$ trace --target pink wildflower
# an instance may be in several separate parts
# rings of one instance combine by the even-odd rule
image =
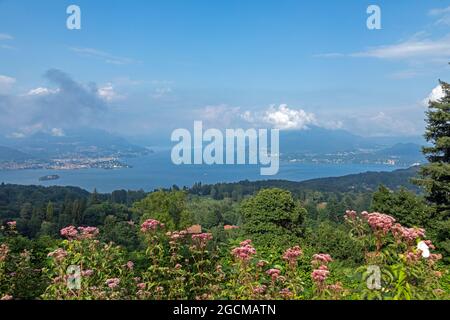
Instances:
[[[266,272],[270,277],[271,275],[272,281],[278,280],[277,279],[279,278],[281,271],[278,269],[273,268],[266,271]]]
[[[144,290],[146,286],[145,283],[138,283],[137,286],[140,290]]]
[[[245,240],[240,243],[240,247],[238,247],[234,248],[231,252],[237,260],[246,261],[250,260],[253,255],[256,254],[256,250],[251,244],[251,240]]]
[[[7,244],[1,244],[0,247],[0,262],[5,261],[7,256],[9,252],[9,248]]]
[[[193,234],[192,236],[192,240],[201,248],[205,248],[208,242],[209,241],[213,239],[213,237],[211,233],[202,233],[200,234]]]
[[[134,263],[132,261],[128,261],[126,265],[129,270],[133,270],[134,266]]]
[[[397,223],[397,224],[393,225],[391,229],[393,234],[396,238],[402,239],[409,243],[413,243],[416,239],[419,239],[425,237],[425,230],[420,228],[408,228],[404,227]]]
[[[267,265],[267,261],[263,260],[261,260],[257,262],[256,266],[260,268],[262,268]]]
[[[145,233],[149,231],[155,231],[159,226],[159,228],[163,228],[164,226],[164,224],[163,224],[157,220],[151,219],[147,219],[149,220],[144,221],[141,226],[141,230],[144,234]]]
[[[60,262],[63,261],[68,254],[66,251],[60,248],[59,248],[54,251],[49,253],[47,256],[50,257],[54,258],[56,262]]]
[[[120,283],[120,279],[116,278],[111,278],[113,279],[107,279],[106,282],[105,282],[108,287],[112,289],[116,288],[119,284]]]
[[[310,262],[314,265],[324,265],[328,264],[328,263],[333,261],[330,255],[329,254],[325,254],[319,253],[321,254],[316,254],[313,256],[313,260]]]
[[[265,285],[261,285],[259,286],[258,286],[253,289],[253,293],[256,294],[261,294],[265,293],[265,292],[267,288],[267,286]]]
[[[95,238],[98,234],[99,233],[99,229],[95,227],[80,227],[78,228],[79,234],[78,238],[81,239],[91,239]]]
[[[383,233],[381,234],[386,234],[390,231],[394,224],[396,220],[392,217],[388,215],[376,212],[367,215],[367,219],[368,223],[372,229],[373,231]]]
[[[287,288],[282,289],[279,293],[283,298],[288,299],[286,298],[291,298],[293,295],[293,293]]]
[[[16,221],[9,221],[8,223],[7,221],[7,226],[12,230],[14,230],[15,229],[17,224]]]
[[[88,277],[93,275],[94,273],[94,271],[90,269],[82,271],[82,276]]]
[[[431,240],[426,240],[424,241],[425,243],[429,248],[430,249],[434,250],[436,249]]]
[[[343,290],[342,283],[338,282],[336,283],[328,286],[328,288],[332,291],[337,292],[341,292]]]
[[[326,265],[322,265],[317,269],[313,270],[313,271],[311,275],[313,281],[320,285],[327,279],[329,275],[329,271],[327,266]]]
[[[300,247],[299,246],[295,246],[295,247],[287,249],[284,254],[283,257],[284,260],[288,261],[291,266],[295,266],[297,261],[298,257],[303,254],[303,253]]]
[[[77,229],[73,226],[69,226],[60,230],[60,235],[70,240],[76,239],[78,235],[78,233]]]

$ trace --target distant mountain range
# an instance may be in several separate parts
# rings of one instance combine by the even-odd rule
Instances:
[[[149,152],[146,148],[135,145],[130,143],[125,139],[119,136],[111,134],[105,131],[92,129],[85,129],[81,130],[64,132],[64,135],[54,135],[47,133],[40,132],[24,138],[4,138],[0,140],[0,145],[6,146],[0,149],[0,160],[6,156],[2,156],[3,150],[8,150],[8,158],[19,161],[24,159],[24,157],[46,159],[52,158],[83,157],[108,157],[112,156],[119,157],[126,157],[143,155]]]
[[[21,161],[33,158],[31,155],[22,152],[12,148],[1,146],[0,147],[0,162],[15,161]]]
[[[423,138],[419,136],[409,137],[363,137],[341,129],[332,130],[316,127],[311,127],[310,129],[304,130],[295,130],[281,131],[280,136],[280,149],[282,153],[312,153],[319,154],[343,152],[349,152],[359,150],[379,150],[392,147],[397,144],[405,144],[403,149],[409,149],[409,152],[417,148],[420,152],[420,145],[423,145],[425,142]],[[394,151],[399,151],[400,145],[392,149]]]
[[[130,157],[143,155],[149,152],[148,148],[130,142],[124,138],[102,130],[86,129],[68,131],[58,135],[40,132],[23,138],[0,138],[0,161],[21,161],[28,159],[73,158],[80,157]],[[290,155],[289,159],[308,154],[325,156],[347,152],[366,154],[370,154],[370,161],[374,161],[376,157],[397,157],[412,163],[422,160],[421,147],[424,143],[423,137],[389,137],[369,138],[359,136],[344,130],[330,130],[317,127],[313,127],[307,130],[290,131],[280,131],[280,151],[282,155]],[[356,161],[363,161],[367,160],[360,157]],[[167,146],[170,146],[170,142],[167,138]]]

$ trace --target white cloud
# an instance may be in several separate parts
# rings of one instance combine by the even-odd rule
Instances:
[[[106,63],[110,64],[121,65],[131,64],[137,62],[133,60],[133,59],[125,57],[119,57],[103,51],[91,48],[80,48],[76,47],[74,48],[70,48],[70,50],[76,53],[81,56],[93,58],[101,60]]]
[[[151,97],[155,99],[159,99],[165,97],[170,94],[172,93],[172,89],[173,88],[165,86],[167,87],[159,87],[154,89],[151,95]]]
[[[441,85],[436,86],[431,92],[428,97],[423,100],[423,105],[428,106],[429,102],[432,101],[437,101],[445,97],[445,94]]]
[[[439,8],[433,9],[429,11],[429,15],[432,16],[438,17],[438,19],[435,24],[438,25],[450,25],[450,5],[449,7],[443,8]]]
[[[2,49],[11,50],[15,50],[16,48],[12,46],[8,45],[1,44],[0,47]]]
[[[51,135],[57,137],[61,137],[65,136],[65,135],[64,131],[60,128],[54,128],[52,129],[51,130]]]
[[[314,55],[314,57],[325,58],[337,58],[341,57],[362,58],[371,58],[397,60],[428,59],[423,61],[441,62],[446,61],[450,55],[450,34],[437,38],[433,38],[428,32],[418,32],[410,37],[409,39],[401,41],[397,43],[378,46],[368,48],[362,51],[350,53],[323,53]],[[450,12],[449,14],[449,23],[450,21]]]
[[[112,84],[110,83],[107,84],[103,86],[98,89],[98,95],[103,99],[108,102],[116,101],[124,98],[124,97],[116,92]]]
[[[59,89],[51,89],[44,87],[37,87],[37,88],[29,90],[25,95],[28,96],[43,96],[53,94],[55,94],[59,92]]]
[[[308,113],[301,109],[296,110],[294,109],[290,109],[286,104],[282,104],[277,107],[271,106],[265,113],[263,117],[263,121],[273,126],[274,128],[287,130],[290,129],[307,129],[309,125],[313,124],[317,124],[316,118],[313,113]]]
[[[0,33],[0,40],[11,40],[14,38],[10,35],[5,33]]]
[[[421,73],[417,72],[419,71],[411,70],[404,70],[396,72],[390,74],[389,77],[392,79],[400,79],[398,80],[406,79],[410,79],[420,75]]]
[[[42,123],[34,123],[36,124],[21,126],[19,130],[19,131],[14,132],[9,135],[9,137],[19,139],[24,138],[37,132],[42,131],[44,127]]]
[[[16,83],[16,79],[8,76],[2,75],[0,75],[0,94],[5,94],[11,90],[12,86]]]
[[[366,50],[366,51],[350,54],[353,57],[367,57],[383,59],[397,59],[429,57],[440,58],[448,58],[450,55],[450,36],[448,35],[439,39],[418,39],[416,38],[395,44],[376,47]]]

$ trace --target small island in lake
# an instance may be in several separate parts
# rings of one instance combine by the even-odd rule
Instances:
[[[59,175],[49,175],[41,177],[40,176],[39,181],[47,181],[56,180],[60,178]]]

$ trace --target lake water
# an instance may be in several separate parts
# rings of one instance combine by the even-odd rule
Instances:
[[[274,176],[260,176],[260,166],[240,165],[183,165],[179,166],[173,165],[170,159],[170,154],[163,152],[159,152],[148,156],[131,159],[126,159],[126,163],[134,167],[113,170],[95,169],[69,170],[34,170],[0,171],[0,182],[16,184],[49,186],[53,185],[70,186],[77,186],[91,191],[95,188],[100,192],[109,192],[119,189],[137,190],[142,189],[149,191],[162,187],[170,187],[175,184],[179,186],[191,186],[196,182],[208,183],[227,182],[235,182],[247,179],[252,180],[284,179],[294,181],[301,181],[316,178],[339,176],[370,171],[392,171],[403,167],[387,165],[334,164],[320,164],[280,163],[280,169],[278,174]],[[60,175],[60,179],[51,181],[38,181],[40,177],[52,174]]]

